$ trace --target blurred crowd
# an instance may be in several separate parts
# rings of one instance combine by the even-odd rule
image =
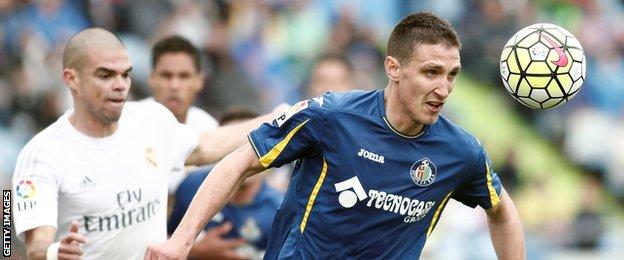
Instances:
[[[387,80],[383,71],[384,44],[394,24],[407,14],[419,10],[430,10],[447,19],[456,26],[463,42],[462,59],[465,76],[502,91],[498,66],[501,49],[508,38],[521,28],[537,22],[549,22],[563,26],[577,36],[583,45],[587,59],[587,76],[583,88],[573,101],[560,108],[547,111],[534,111],[523,107],[509,97],[505,100],[546,140],[551,141],[569,158],[571,163],[587,172],[588,201],[599,195],[592,194],[604,190],[624,202],[624,99],[624,20],[624,0],[531,1],[527,0],[427,0],[419,1],[397,0],[356,1],[352,0],[240,0],[236,1],[160,0],[0,0],[0,178],[3,188],[8,188],[16,158],[23,145],[35,134],[56,120],[71,104],[71,98],[60,77],[63,47],[71,35],[85,28],[95,26],[116,32],[127,47],[133,64],[132,95],[135,100],[151,95],[147,83],[151,67],[149,51],[154,42],[165,36],[176,34],[187,38],[203,52],[206,83],[195,104],[218,117],[231,107],[243,107],[262,113],[282,102],[294,102],[328,90],[373,89],[385,87]],[[604,229],[593,208],[583,208],[576,217],[583,229],[578,241],[560,242],[582,248],[598,248]],[[504,162],[499,162],[503,183],[511,190],[522,184],[514,165],[514,156],[512,151]],[[317,68],[322,63],[331,64],[323,69]],[[589,242],[581,241],[593,235]],[[463,235],[475,230],[464,230]]]

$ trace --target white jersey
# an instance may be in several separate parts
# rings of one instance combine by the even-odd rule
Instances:
[[[213,117],[205,111],[195,106],[191,106],[188,110],[186,120],[184,124],[190,127],[194,130],[199,134],[201,133],[218,127],[219,125],[218,121]],[[169,180],[169,191],[171,194],[175,193],[176,189],[186,176],[184,169],[185,161],[181,160],[173,169],[170,175]],[[147,98],[140,101],[147,103],[159,103],[152,98]]]
[[[87,243],[84,247],[83,259],[142,259],[147,245],[166,241],[167,185],[170,171],[198,145],[198,135],[184,124],[179,124],[169,110],[160,104],[128,102],[125,106],[116,131],[113,135],[103,138],[91,138],[74,129],[68,119],[72,111],[66,113],[53,124],[33,138],[20,153],[13,178],[15,226],[19,237],[23,240],[24,232],[33,228],[47,225],[57,228],[55,242],[67,234],[72,220],[80,223],[79,233],[86,235]]]

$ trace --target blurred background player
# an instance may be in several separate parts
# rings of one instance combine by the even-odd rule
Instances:
[[[171,111],[179,122],[185,124],[198,131],[200,133],[218,127],[218,123],[215,118],[202,109],[193,105],[199,92],[201,91],[204,85],[205,79],[201,69],[201,54],[191,42],[180,36],[169,36],[158,41],[152,49],[152,71],[149,81],[153,96],[152,100],[161,103]]]
[[[209,114],[203,110],[193,105],[198,94],[204,86],[204,76],[201,69],[201,54],[190,41],[180,36],[169,36],[158,41],[154,46],[151,53],[152,59],[152,72],[150,76],[149,83],[154,98],[148,98],[143,102],[157,102],[168,108],[174,115],[179,122],[188,126],[200,133],[218,127],[218,122]],[[172,170],[169,185],[169,189],[171,193],[175,192],[176,187],[185,176],[184,167],[184,160]]]
[[[269,234],[275,213],[283,198],[283,194],[269,185],[265,180],[265,174],[259,174],[245,180],[231,198],[227,204],[204,228],[190,252],[189,257],[195,259],[262,259],[269,239]],[[180,185],[176,193],[175,202],[171,216],[168,222],[168,233],[172,234],[187,210],[193,197],[208,174],[211,167],[198,170],[190,173]],[[255,118],[257,114],[249,110],[241,109],[235,109],[225,113],[220,121],[221,126],[236,124]]]
[[[70,89],[74,102],[74,108],[68,111],[54,123],[36,136],[24,147],[17,162],[13,179],[15,198],[14,208],[16,232],[26,244],[29,259],[65,258],[142,259],[146,245],[166,239],[166,211],[168,178],[172,169],[188,156],[195,163],[212,163],[245,141],[245,132],[274,116],[269,114],[235,126],[227,126],[199,134],[184,124],[180,124],[169,110],[155,102],[126,102],[130,87],[132,65],[124,45],[114,34],[98,27],[81,31],[70,39],[63,53],[63,80]]]
[[[343,92],[355,89],[356,88],[354,78],[353,66],[351,64],[343,55],[330,53],[326,53],[317,58],[311,70],[307,91],[307,98],[316,97],[327,92]]]

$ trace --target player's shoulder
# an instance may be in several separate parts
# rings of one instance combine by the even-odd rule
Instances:
[[[167,112],[171,113],[165,106],[156,101],[152,99],[143,99],[145,100],[126,102],[124,105],[124,112],[136,113],[151,114],[159,114]]]
[[[67,119],[67,114],[66,114],[37,134],[23,147],[18,156],[17,160],[18,164],[30,163],[42,160],[48,161],[52,160],[54,154],[61,152],[63,146],[64,134],[63,128],[69,126],[69,122]]]
[[[475,136],[465,129],[444,116],[440,116],[436,123],[430,125],[427,130],[430,135],[438,136],[449,142],[464,145],[469,147],[474,151],[478,151],[481,145],[478,140]]]
[[[301,121],[312,119],[321,119],[325,120],[329,117],[333,117],[337,114],[342,113],[348,113],[362,115],[380,114],[377,101],[379,92],[375,91],[367,91],[358,90],[338,93],[330,92],[325,93],[316,97],[300,101],[292,106],[280,116],[273,121],[273,125],[280,127],[292,118],[296,118]]]
[[[169,122],[177,122],[172,112],[163,105],[153,100],[144,100],[138,101],[127,102],[124,104],[123,117],[129,118],[134,121],[144,122],[145,123],[154,122],[158,123]]]
[[[185,124],[190,126],[200,131],[206,131],[218,127],[219,125],[218,121],[214,117],[204,110],[198,107],[190,106],[188,111],[186,120]]]
[[[354,90],[346,92],[328,92],[314,99],[321,99],[322,106],[330,112],[339,113],[349,113],[367,115],[381,115],[381,112],[379,108],[380,95],[383,95],[383,90],[371,90],[367,91],[363,90]]]
[[[189,116],[193,115],[192,116],[200,118],[204,120],[217,120],[207,112],[204,110],[198,107],[194,106],[190,106],[188,112]]]

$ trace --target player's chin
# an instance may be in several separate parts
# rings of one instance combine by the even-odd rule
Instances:
[[[114,123],[118,121],[119,121],[120,118],[122,113],[122,109],[116,110],[118,109],[112,109],[103,113],[101,117],[104,121],[108,123]]]
[[[436,113],[429,113],[426,115],[424,115],[420,121],[421,122],[424,124],[430,125],[436,123],[439,118],[440,113],[438,112],[434,112]]]

